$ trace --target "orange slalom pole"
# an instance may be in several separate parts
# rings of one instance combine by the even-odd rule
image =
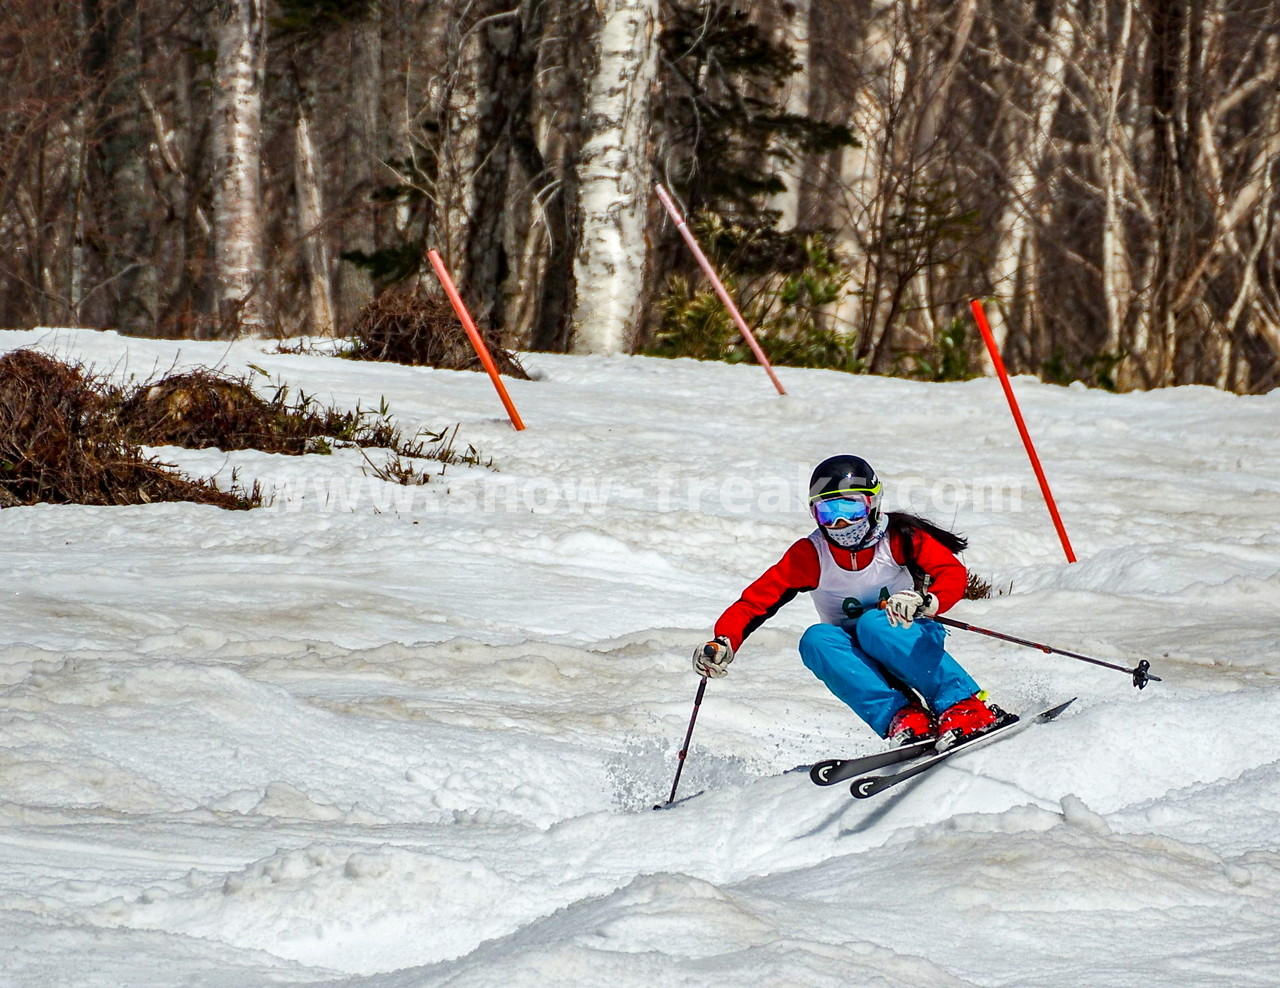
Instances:
[[[484,368],[488,374],[506,410],[512,425],[518,431],[524,430],[525,427],[502,381],[486,345],[469,314],[441,258],[434,248],[428,251],[428,257]]]
[[[786,394],[771,365],[747,324],[688,227],[665,188],[659,183],[655,183],[656,193],[669,213],[700,267],[712,283],[713,287],[758,361],[765,370],[780,396]]]
[[[1037,479],[1068,562],[1073,563],[1077,561],[1051,491],[1011,386],[1007,372],[980,300],[975,298],[970,301],[971,308],[1002,386],[1013,417]]]

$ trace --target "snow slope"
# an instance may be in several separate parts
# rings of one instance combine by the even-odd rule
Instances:
[[[1242,398],[1199,387],[1126,395],[1015,382],[1080,561],[1066,565],[995,381],[935,385],[783,368],[790,396],[778,399],[759,368],[649,359],[529,356],[536,381],[508,383],[529,430],[513,432],[483,375],[269,352],[270,344],[144,341],[84,331],[0,332],[0,349],[34,345],[127,378],[198,365],[249,368],[348,408],[386,400],[401,424],[437,430],[456,424],[494,468],[452,466],[421,488],[377,482],[356,450],[301,457],[163,449],[157,455],[201,473],[263,482],[276,504],[244,514],[182,504],[111,508],[40,506],[0,511],[6,573],[0,612],[0,986],[358,985],[373,988],[578,985],[1023,986],[1280,985],[1280,479],[1280,394]],[[752,637],[726,679],[709,684],[676,807],[662,811],[697,684],[686,657],[744,585],[808,529],[801,487],[818,458],[853,450],[875,463],[895,500],[970,536],[966,562],[1002,593],[955,609],[958,618],[1129,665],[1146,656],[1164,680],[1139,693],[1118,673],[957,631],[951,647],[997,701],[1014,710],[1079,695],[1058,723],[1035,727],[866,803],[814,786],[795,768],[820,757],[869,752],[881,744],[800,665],[794,643],[814,613],[800,598]]]

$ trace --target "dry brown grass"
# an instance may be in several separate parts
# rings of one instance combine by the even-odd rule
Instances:
[[[215,447],[225,449],[262,448],[272,451],[287,440],[280,435],[283,430],[265,401],[244,381],[226,378],[209,371],[199,370],[170,376],[136,390],[121,402],[117,414],[122,428],[132,441],[152,445],[175,445],[193,448]]]
[[[309,452],[328,452],[331,440],[341,444],[396,448],[404,442],[385,414],[375,416],[359,408],[351,413],[321,406],[304,393],[293,400],[287,388],[277,386],[272,397],[264,399],[255,391],[249,377],[234,378],[212,370],[202,369],[167,376],[120,397],[115,414],[124,434],[134,443],[149,445],[176,445],[190,448],[251,449],[296,455]]]
[[[22,349],[0,357],[0,508],[35,503],[132,504],[159,501],[190,501],[228,508],[250,508],[263,503],[259,489],[239,490],[221,491],[208,480],[194,480],[142,452],[141,447],[174,445],[188,448],[253,449],[285,454],[328,453],[335,446],[373,447],[392,451],[385,479],[401,483],[426,483],[430,476],[419,466],[423,460],[490,466],[473,447],[458,451],[455,435],[424,433],[406,439],[384,409],[344,411],[322,405],[302,392],[295,398],[281,385],[267,398],[255,392],[252,376],[234,378],[206,368],[179,373],[125,388],[43,354]]]
[[[261,502],[257,491],[221,491],[208,481],[188,479],[154,458],[147,457],[124,435],[111,412],[114,396],[108,387],[79,368],[33,351],[17,350],[0,357],[0,507],[48,502],[99,505],[135,504],[162,501],[189,501],[232,509],[250,508]]]
[[[990,581],[971,571],[970,570],[965,592],[962,599],[986,599],[995,596],[1004,596],[1012,593],[1013,585],[1012,580],[1007,587],[994,588]]]
[[[962,599],[985,599],[992,597],[992,587],[991,583],[974,572],[969,571],[966,588]]]
[[[353,330],[353,345],[346,355],[355,359],[385,361],[458,370],[482,370],[482,366],[448,299],[442,293],[406,289],[384,292],[361,310]],[[481,328],[481,332],[500,373],[519,379],[528,379],[528,375],[514,354],[502,347],[496,333]]]

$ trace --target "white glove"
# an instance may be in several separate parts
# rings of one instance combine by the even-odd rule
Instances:
[[[896,593],[889,597],[885,603],[886,616],[891,626],[909,628],[917,617],[933,617],[938,611],[938,602],[936,597],[929,593],[921,594],[913,589]]]
[[[734,657],[734,651],[727,638],[720,637],[697,647],[693,654],[693,667],[696,673],[702,677],[721,678],[727,674],[727,667]]]

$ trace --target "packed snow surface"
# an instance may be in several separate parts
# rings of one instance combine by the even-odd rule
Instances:
[[[484,375],[277,352],[273,344],[146,341],[84,331],[2,332],[0,349],[34,346],[125,380],[197,365],[220,367],[350,408],[387,406],[407,431],[453,429],[481,462],[430,467],[431,483],[407,488],[371,476],[389,452],[339,449],[329,456],[156,449],[159,458],[224,484],[260,482],[273,504],[245,513],[177,503],[113,508],[41,505],[0,511],[5,569],[0,634],[0,984],[23,986],[240,986],[330,984],[368,988],[601,986],[1280,986],[1280,393],[1245,398],[1198,387],[1122,395],[1014,381],[1079,561],[1068,566],[995,381],[931,384],[782,368],[783,399],[757,367],[648,359],[529,355],[534,381],[507,383],[529,429],[514,432]],[[812,785],[798,766],[883,745],[801,666],[794,644],[815,613],[802,595],[751,637],[725,679],[709,683],[675,806],[664,810],[698,682],[688,656],[743,587],[809,529],[802,488],[813,463],[839,451],[865,455],[885,479],[890,506],[908,507],[971,538],[965,562],[995,588],[992,598],[959,603],[953,617],[1131,667],[1145,657],[1162,680],[1139,693],[1124,674],[959,631],[949,646],[1001,706],[1021,711],[1079,696],[1069,711],[868,801]]]

